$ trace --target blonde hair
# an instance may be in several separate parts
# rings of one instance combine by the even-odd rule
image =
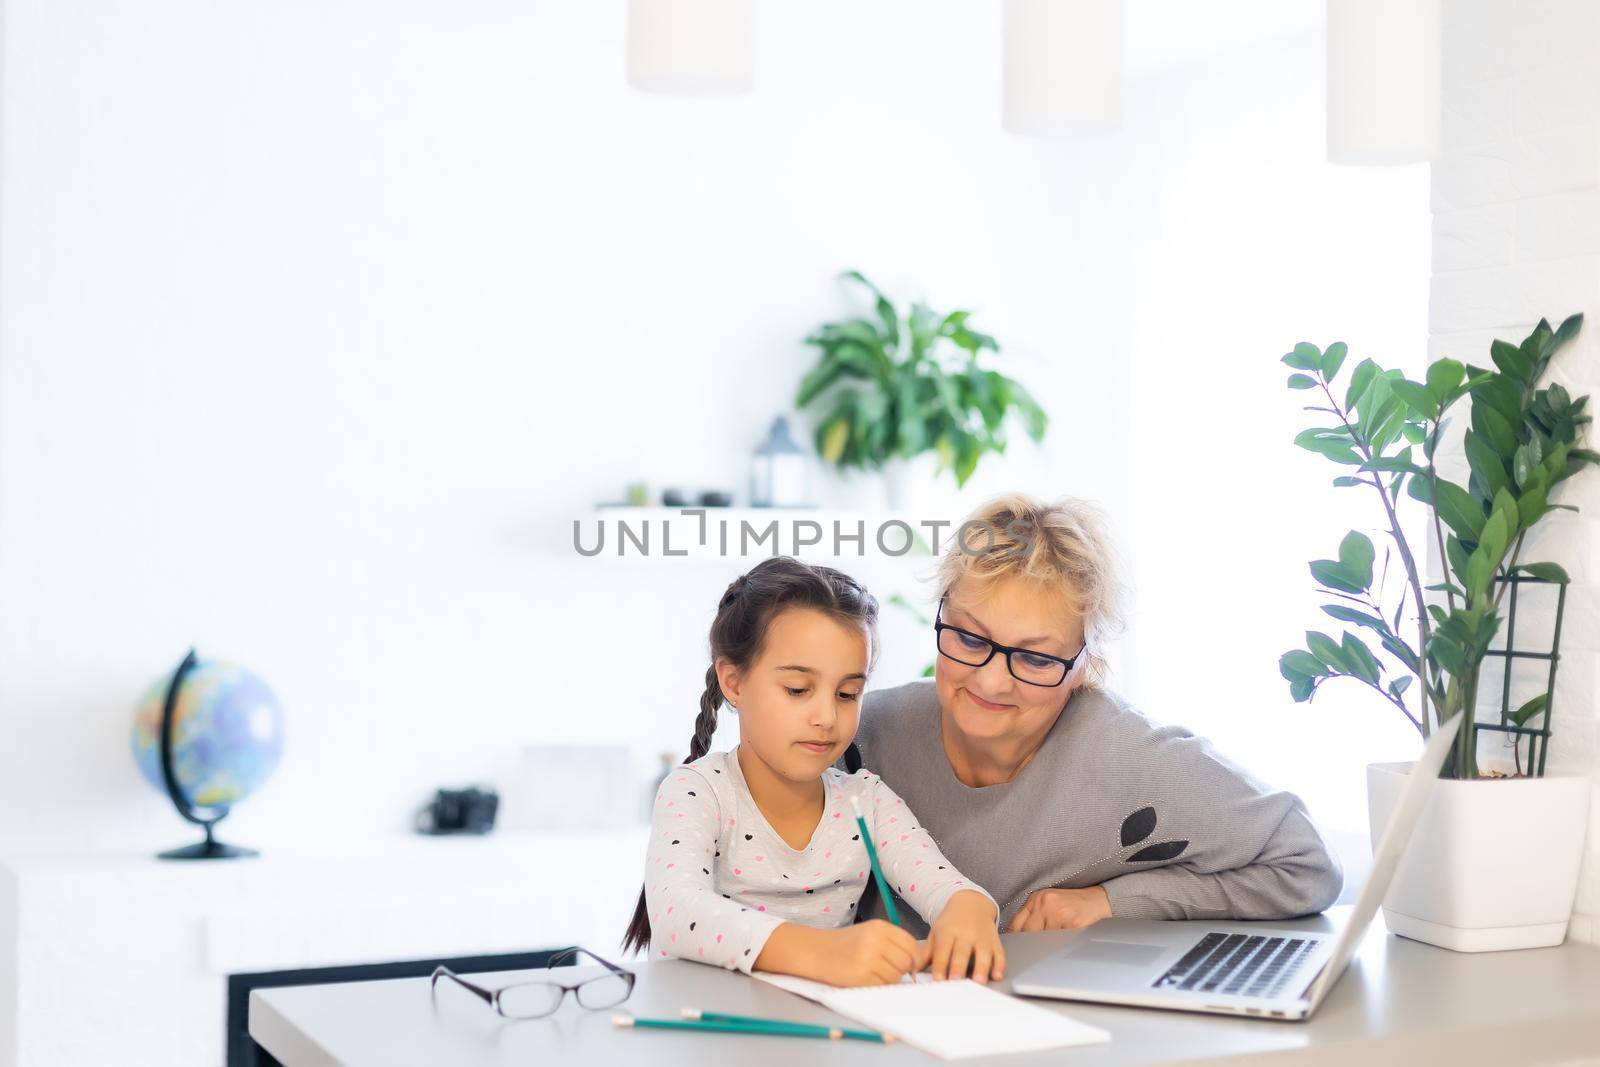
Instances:
[[[940,596],[948,595],[962,581],[981,592],[998,580],[1017,577],[1060,599],[1083,618],[1087,685],[1104,685],[1111,666],[1105,656],[1106,642],[1125,629],[1124,603],[1127,596],[1102,510],[1087,500],[1065,497],[1047,503],[1016,492],[987,501],[966,518],[940,562],[937,575]]]

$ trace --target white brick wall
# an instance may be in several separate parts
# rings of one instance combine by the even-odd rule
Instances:
[[[1444,33],[1442,153],[1432,170],[1433,276],[1430,303],[1430,359],[1448,355],[1489,367],[1488,344],[1495,336],[1519,342],[1541,316],[1556,322],[1577,310],[1586,314],[1585,332],[1558,357],[1549,376],[1600,405],[1600,4],[1592,0],[1446,0]],[[1596,780],[1585,861],[1570,937],[1600,943],[1600,470],[1591,469],[1562,487],[1555,500],[1580,507],[1580,514],[1552,514],[1530,538],[1523,559],[1547,559],[1563,564],[1571,575],[1552,721],[1554,731],[1547,773],[1584,774]],[[1519,609],[1517,644],[1549,637],[1554,611],[1528,599]],[[1503,667],[1486,665],[1481,688],[1483,710],[1498,713]],[[1543,688],[1537,669],[1519,667],[1513,675],[1513,705]],[[1458,479],[1466,472],[1457,431],[1441,449],[1440,466]],[[1437,551],[1430,548],[1429,571],[1439,573]],[[1485,739],[1480,750],[1487,761],[1496,743]],[[1591,448],[1600,436],[1591,429]]]

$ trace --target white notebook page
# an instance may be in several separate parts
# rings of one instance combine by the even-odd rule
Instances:
[[[935,981],[925,972],[896,985],[855,988],[840,988],[792,976],[757,973],[753,977],[818,1002],[847,1017],[945,1060],[1109,1042],[1109,1032],[1074,1020],[1057,1012],[1019,1000],[967,979]]]

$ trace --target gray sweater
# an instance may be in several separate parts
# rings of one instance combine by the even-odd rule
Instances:
[[[867,694],[856,742],[867,768],[878,774],[911,808],[955,866],[985,887],[999,903],[1003,926],[1037,888],[1103,886],[1117,917],[1279,919],[1318,912],[1338,899],[1343,875],[1296,795],[1267,787],[1183,727],[1158,725],[1110,692],[1096,688],[1077,689],[1031,761],[1011,782],[973,789],[957,779],[942,748],[940,703],[931,679]],[[882,914],[876,897],[865,915]]]

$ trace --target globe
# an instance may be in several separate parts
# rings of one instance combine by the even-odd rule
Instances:
[[[206,828],[206,843],[162,855],[174,858],[211,858],[252,853],[213,842],[210,829],[232,806],[257,791],[276,769],[283,751],[283,712],[277,697],[261,678],[241,665],[219,661],[199,660],[192,651],[173,676],[153,682],[140,700],[134,717],[131,740],[134,758],[144,778],[170,796],[182,816]],[[171,735],[171,763],[178,796],[169,791],[162,764],[162,720],[168,693],[176,686]]]

